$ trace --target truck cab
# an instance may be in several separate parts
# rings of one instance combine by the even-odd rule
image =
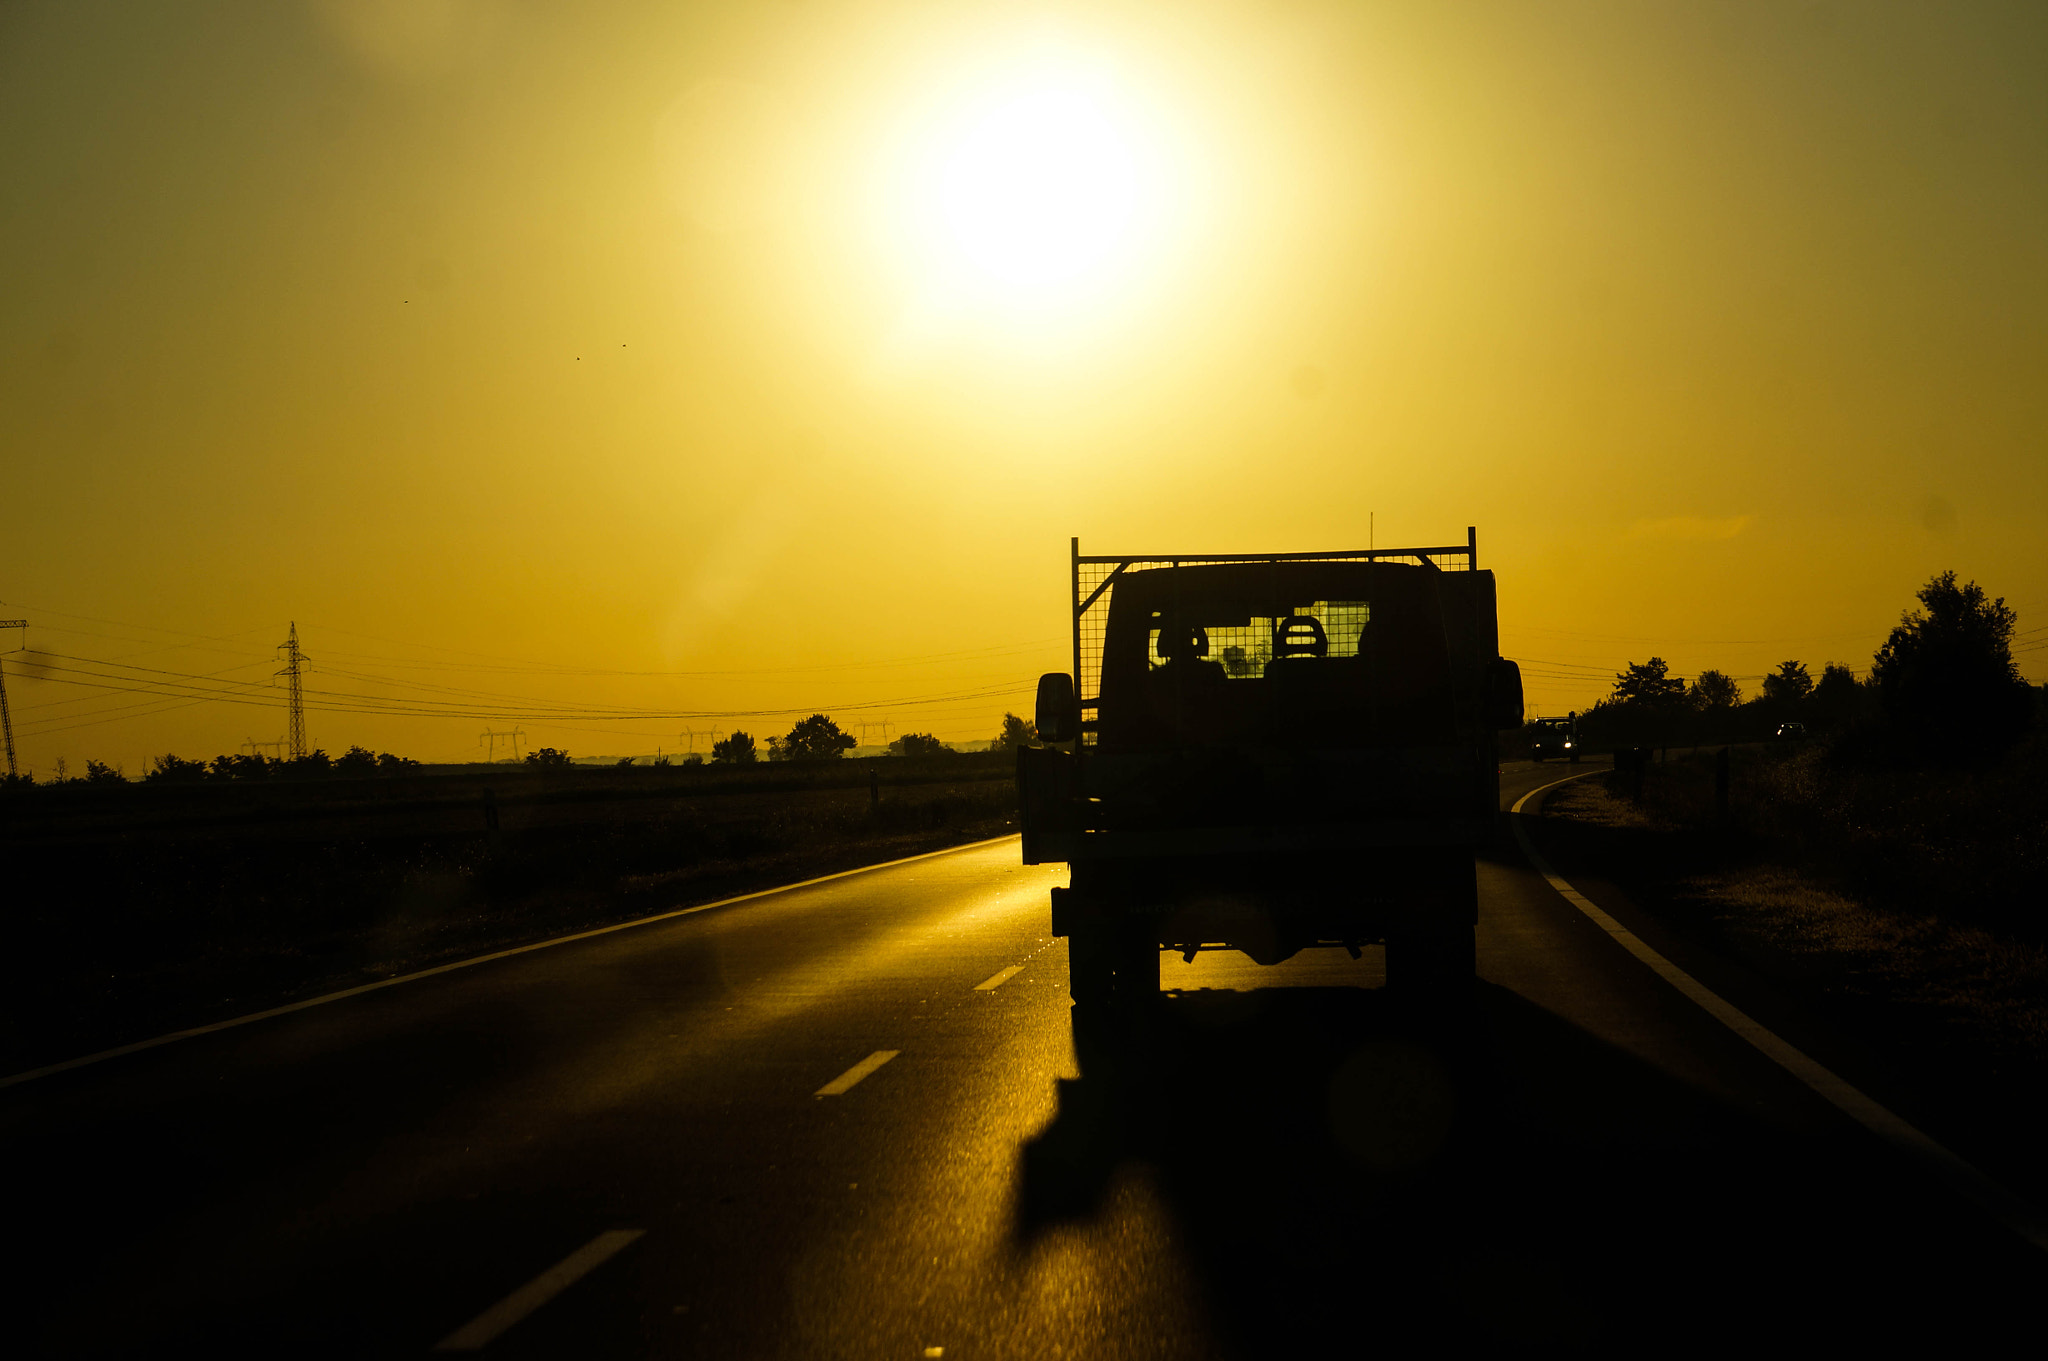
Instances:
[[[1494,577],[1476,568],[1476,532],[1464,544],[1443,548],[1252,556],[1084,557],[1073,543],[1075,671],[1041,677],[1037,721],[1044,747],[1019,749],[1024,861],[1070,863],[1070,886],[1052,891],[1052,932],[1068,938],[1076,1033],[1128,1016],[1158,992],[1160,951],[1237,950],[1265,965],[1307,949],[1387,945],[1390,987],[1443,994],[1470,985],[1476,915],[1475,849],[1492,834],[1498,803],[1497,730],[1521,726],[1520,672],[1498,654]]]

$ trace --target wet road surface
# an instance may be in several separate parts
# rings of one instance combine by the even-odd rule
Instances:
[[[1482,863],[1478,999],[1461,1022],[1408,1012],[1381,991],[1382,953],[1311,952],[1267,970],[1234,955],[1166,956],[1154,1058],[1116,1084],[1074,1081],[1063,944],[1047,936],[1047,898],[1063,867],[1022,867],[1008,839],[526,954],[0,1090],[0,1143],[7,1151],[12,1354],[407,1355],[449,1343],[505,1356],[974,1358],[1343,1356],[1462,1344],[1674,1351],[1727,1347],[2000,1346],[2036,1322],[2042,1254],[1944,1192],[1644,969],[1505,848]],[[1503,805],[1565,770],[1510,769]]]

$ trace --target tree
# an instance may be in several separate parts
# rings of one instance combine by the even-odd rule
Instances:
[[[908,733],[890,743],[891,754],[914,758],[953,754],[952,750],[933,735]]]
[[[1762,683],[1762,696],[1767,703],[1784,706],[1798,705],[1814,691],[1814,682],[1805,663],[1789,659],[1779,665],[1777,671],[1765,677]]]
[[[1826,663],[1812,695],[1812,706],[1816,720],[1824,726],[1835,727],[1855,719],[1866,702],[1865,690],[1851,669],[1844,664]]]
[[[1685,699],[1686,686],[1684,680],[1668,676],[1668,664],[1662,658],[1653,656],[1644,664],[1629,664],[1625,671],[1617,675],[1611,698],[1615,704],[1634,707],[1666,707]]]
[[[751,735],[743,731],[735,731],[727,737],[713,744],[711,751],[713,762],[739,765],[752,764],[758,760],[756,745]]]
[[[119,768],[88,759],[86,766],[85,782],[96,784],[105,784],[126,783],[126,777]]]
[[[182,759],[173,754],[166,754],[152,759],[150,771],[143,777],[146,782],[195,782],[204,778],[208,768],[205,761]]]
[[[335,773],[353,776],[374,774],[378,766],[378,759],[372,751],[359,745],[353,745],[333,762]]]
[[[1993,600],[1974,582],[1958,584],[1954,571],[1936,574],[1917,594],[1923,608],[1906,611],[1874,658],[1872,676],[1885,719],[1907,732],[1964,750],[1999,748],[2016,741],[2031,719],[2032,697],[2013,660],[2010,647],[2018,616],[2001,598]]]
[[[1035,726],[1032,722],[1007,711],[1003,718],[1000,731],[990,744],[990,751],[1010,750],[1022,746],[1038,746],[1038,741]]]
[[[568,767],[572,762],[568,752],[550,747],[544,747],[528,753],[523,763],[533,767],[548,768]]]
[[[418,768],[421,764],[417,759],[401,757],[389,752],[379,754],[377,761],[379,770],[388,774],[394,774],[405,770]]]
[[[856,745],[856,739],[841,730],[833,720],[822,714],[814,714],[795,724],[779,744],[780,759],[795,760],[835,759]]]
[[[630,756],[619,758],[615,763],[615,767],[622,768],[633,767],[636,758]]]
[[[1701,673],[1692,684],[1688,697],[1696,708],[1707,711],[1729,710],[1743,703],[1741,687],[1734,679],[1719,671],[1710,669]]]
[[[702,766],[706,761],[702,754],[692,752],[685,755],[681,764],[686,767]]]

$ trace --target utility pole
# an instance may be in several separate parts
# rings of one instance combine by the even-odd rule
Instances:
[[[299,649],[295,620],[291,624],[287,641],[279,646],[285,654],[286,666],[276,674],[288,678],[288,734],[287,739],[291,760],[301,759],[308,754],[303,705],[301,671],[306,659]]]
[[[8,706],[4,682],[4,669],[0,669],[0,732],[4,732],[4,741],[8,776],[13,779],[18,773],[16,766],[16,754],[11,725],[11,717]],[[24,646],[27,623],[25,619],[0,620],[0,629],[19,628],[23,630]]]

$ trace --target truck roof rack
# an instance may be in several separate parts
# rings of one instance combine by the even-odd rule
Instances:
[[[1200,564],[1310,562],[1409,562],[1450,571],[1477,571],[1476,527],[1469,526],[1464,544],[1426,547],[1256,554],[1138,554],[1082,555],[1078,536],[1071,539],[1074,677],[1083,713],[1097,707],[1106,610],[1101,602],[1114,580],[1126,571]],[[1093,721],[1084,716],[1083,730],[1093,730]]]

